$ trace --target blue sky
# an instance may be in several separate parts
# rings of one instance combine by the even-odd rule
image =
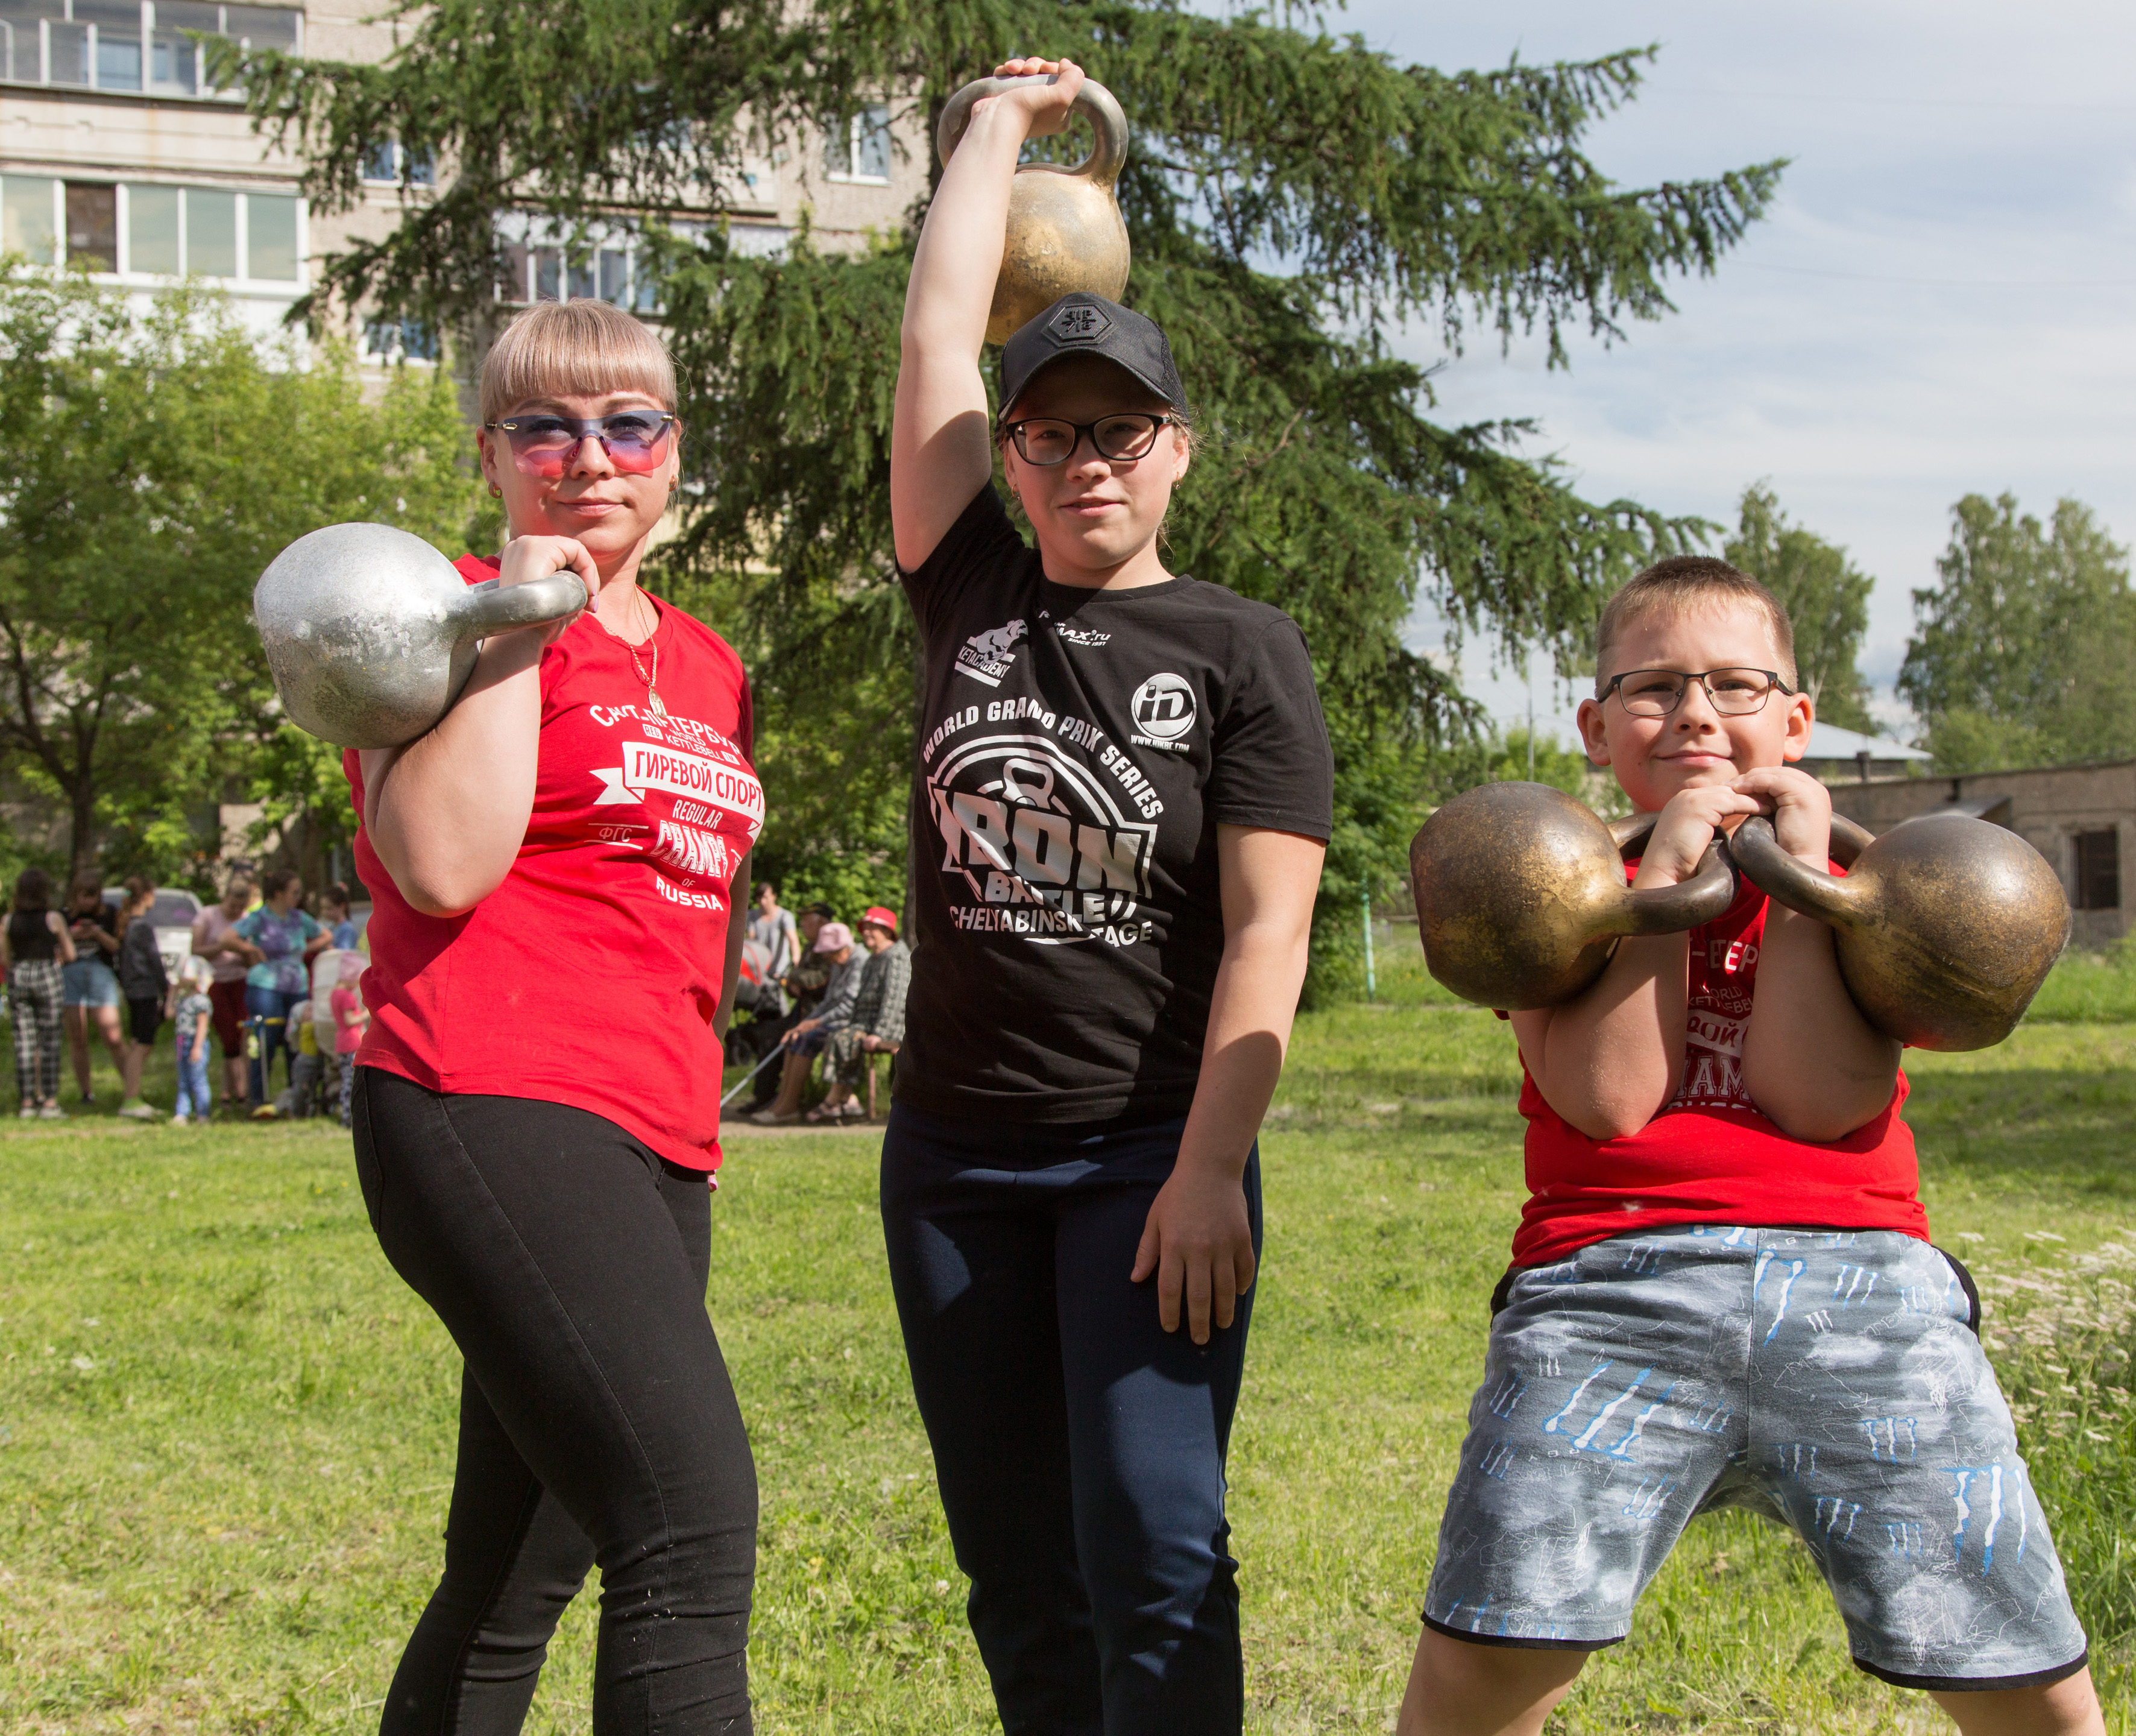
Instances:
[[[1793,518],[1847,548],[1877,583],[1861,664],[1899,724],[1905,713],[1887,698],[1911,625],[1910,590],[1932,582],[1952,503],[1964,493],[2011,491],[2042,518],[2061,494],[2087,501],[2124,543],[2136,537],[2136,7],[2091,3],[1799,0],[1789,8],[1531,0],[1464,9],[1366,0],[1328,19],[1400,59],[1451,68],[1575,58],[1655,41],[1663,50],[1638,99],[1590,135],[1590,156],[1627,185],[1695,177],[1777,157],[1793,158],[1776,207],[1715,275],[1672,289],[1678,312],[1612,348],[1577,341],[1570,371],[1546,372],[1541,343],[1475,343],[1438,377],[1442,420],[1532,416],[1591,498],[1629,495],[1668,511],[1731,523],[1743,487],[1766,478]],[[1472,646],[1460,673],[1502,721],[1525,713],[1527,686]],[[1537,669],[1537,722],[1570,739],[1570,705]],[[1417,360],[1439,359],[1435,334],[1420,328],[1404,344]],[[1436,645],[1436,623],[1418,620],[1412,642]]]

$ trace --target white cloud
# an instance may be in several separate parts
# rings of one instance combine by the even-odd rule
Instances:
[[[1626,185],[1698,176],[1782,155],[1793,158],[1777,207],[1711,279],[1675,287],[1679,312],[1613,348],[1576,343],[1570,372],[1547,372],[1540,343],[1477,344],[1437,377],[1444,417],[1533,416],[1587,491],[1727,522],[1744,485],[1766,477],[1792,516],[1847,548],[1878,582],[1862,667],[1881,684],[1895,675],[1911,621],[1910,589],[1931,581],[1956,498],[2008,489],[2042,515],[2065,494],[2088,501],[2124,541],[2136,534],[2136,474],[2128,463],[2136,369],[2136,112],[2125,75],[2136,53],[2136,8],[2098,4],[1932,7],[1881,0],[1750,10],[1654,1],[1600,9],[1548,0],[1458,12],[1370,0],[1335,19],[1400,58],[1453,67],[1580,57],[1658,40],[1664,47],[1640,99],[1590,135],[1594,158]],[[1508,722],[1526,709],[1523,685],[1483,680],[1472,655],[1473,686]],[[1420,328],[1404,340],[1407,354],[1437,360],[1435,334]]]

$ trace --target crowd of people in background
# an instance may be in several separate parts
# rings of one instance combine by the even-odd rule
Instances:
[[[205,1123],[215,1112],[258,1120],[328,1115],[347,1125],[355,1060],[368,1019],[359,984],[368,959],[349,887],[336,883],[309,902],[301,877],[286,869],[233,877],[192,923],[190,951],[172,975],[151,917],[158,889],[138,876],[114,894],[91,876],[77,878],[57,908],[49,874],[31,868],[17,878],[0,945],[13,1033],[21,1119],[64,1119],[60,1100],[63,1033],[81,1109],[95,1110],[91,1042],[102,1043],[119,1078],[119,1116],[140,1121],[164,1119],[141,1092],[151,1053],[169,1025],[177,1076],[172,1124]],[[862,1122],[874,1118],[903,1040],[911,960],[893,910],[871,906],[850,926],[820,902],[789,912],[771,883],[755,886],[727,1060],[753,1067],[750,1120],[761,1126]]]
[[[211,1077],[211,1048],[220,1046],[223,1061],[220,1105],[225,1116],[265,1119],[328,1114],[347,1126],[354,1058],[368,1019],[358,985],[367,960],[349,887],[330,885],[308,911],[302,878],[288,869],[233,878],[192,925],[190,949],[172,975],[153,919],[158,888],[138,876],[115,893],[88,875],[74,881],[61,908],[54,908],[51,876],[32,868],[17,877],[0,944],[14,1036],[20,1118],[61,1120],[61,1034],[65,1033],[82,1109],[95,1110],[91,1036],[105,1045],[119,1081],[119,1116],[134,1121],[161,1121],[163,1111],[143,1097],[141,1082],[166,1024],[172,1025],[177,1077],[172,1124],[206,1122],[217,1108]],[[276,1059],[282,1063],[282,1088],[275,1089]]]
[[[776,886],[768,882],[755,887],[755,912],[748,921],[740,1009],[750,1017],[730,1030],[729,1063],[755,1063],[756,1090],[749,1119],[760,1126],[867,1121],[874,1115],[875,1057],[886,1057],[891,1068],[902,1042],[910,972],[910,951],[898,934],[898,917],[884,906],[870,907],[852,926],[837,919],[830,906],[819,902],[792,914],[779,906]],[[819,1059],[824,1096],[813,1108],[803,1108]]]

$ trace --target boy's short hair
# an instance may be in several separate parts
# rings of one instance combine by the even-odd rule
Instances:
[[[1599,698],[1607,680],[1606,660],[1609,645],[1633,618],[1653,611],[1680,617],[1708,600],[1723,600],[1749,603],[1765,614],[1781,664],[1779,672],[1792,687],[1798,683],[1792,624],[1783,604],[1764,584],[1724,561],[1705,556],[1677,556],[1654,563],[1625,583],[1604,605],[1596,628],[1596,691]]]
[[[480,419],[488,425],[531,399],[561,396],[593,396],[620,391],[640,391],[672,413],[677,407],[677,387],[672,361],[660,336],[633,316],[604,301],[584,298],[535,305],[517,316],[499,337],[483,360],[479,377]]]

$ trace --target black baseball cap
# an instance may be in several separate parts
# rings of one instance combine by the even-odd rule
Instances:
[[[1040,372],[1058,360],[1080,354],[1095,354],[1117,365],[1168,404],[1184,412],[1187,399],[1163,329],[1145,316],[1095,294],[1077,291],[1063,297],[1008,337],[1001,363],[1002,406],[1005,415]]]

